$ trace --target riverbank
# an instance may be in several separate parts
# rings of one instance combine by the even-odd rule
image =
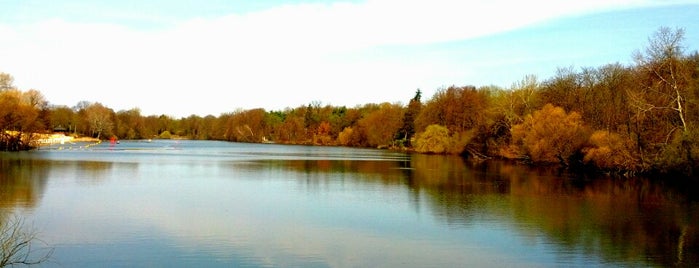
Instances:
[[[34,137],[33,142],[34,144],[39,146],[46,145],[64,144],[68,143],[83,142],[99,142],[100,140],[96,138],[88,137],[72,136],[68,136],[62,133],[46,134],[40,134],[36,133],[31,135]]]

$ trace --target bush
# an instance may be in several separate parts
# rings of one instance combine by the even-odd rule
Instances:
[[[160,139],[171,139],[172,136],[170,132],[166,130],[167,131],[163,131],[159,136]]]
[[[589,140],[591,147],[584,149],[584,161],[587,163],[592,163],[597,167],[605,170],[628,171],[635,171],[639,169],[641,164],[640,160],[633,152],[637,146],[633,139],[629,137],[623,137],[619,134],[607,131],[595,131],[591,136]]]
[[[656,168],[665,172],[679,172],[690,176],[699,166],[699,130],[694,129],[690,129],[683,133],[677,133],[673,139],[668,144],[664,146],[661,152],[655,161]]]
[[[434,124],[428,126],[425,131],[417,134],[413,143],[414,144],[414,148],[417,152],[426,153],[445,153],[449,147],[450,140],[448,130],[446,127],[439,125]]]
[[[546,104],[542,109],[534,112],[533,115],[527,116],[522,124],[514,125],[511,131],[512,135],[512,141],[522,154],[527,155],[533,162],[545,162],[554,163],[559,162],[564,165],[568,165],[572,157],[581,150],[588,139],[587,129],[583,126],[583,122],[580,115],[576,112],[566,113],[563,108],[554,106],[550,104]]]
[[[435,153],[440,154],[444,153],[459,154],[463,152],[466,145],[470,142],[473,137],[473,131],[468,131],[460,133],[449,134],[449,130],[443,126],[434,124],[427,127],[424,132],[418,133],[415,137],[413,142],[414,148],[417,152],[426,153]]]

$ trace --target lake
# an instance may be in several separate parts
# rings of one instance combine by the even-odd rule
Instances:
[[[650,266],[691,266],[699,264],[699,204],[696,186],[664,183],[642,178],[596,178],[575,176],[553,168],[535,168],[520,164],[498,161],[474,163],[459,157],[415,154],[369,149],[232,143],[209,141],[153,140],[148,141],[123,141],[119,144],[102,143],[85,149],[84,144],[67,144],[21,153],[0,153],[0,220],[6,221],[10,214],[20,215],[38,231],[39,238],[54,251],[50,261],[41,267],[489,267]]]

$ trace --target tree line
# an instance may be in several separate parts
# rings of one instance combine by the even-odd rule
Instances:
[[[634,53],[634,64],[627,66],[615,63],[599,67],[573,68],[559,68],[553,77],[541,80],[530,74],[508,88],[493,86],[453,86],[440,89],[425,102],[419,88],[405,106],[400,103],[367,104],[354,107],[324,105],[317,101],[300,107],[268,111],[261,109],[240,110],[215,116],[190,116],[177,119],[164,115],[143,116],[138,108],[115,111],[97,102],[81,102],[73,107],[49,105],[38,90],[22,91],[14,87],[10,74],[0,73],[0,150],[20,150],[30,148],[31,134],[56,130],[99,138],[141,139],[178,137],[190,139],[370,147],[406,149],[424,153],[461,154],[480,159],[493,157],[522,160],[537,163],[555,163],[567,166],[584,166],[615,173],[662,172],[680,172],[691,176],[699,164],[699,53],[684,51],[684,30],[661,27],[650,39],[645,50]]]

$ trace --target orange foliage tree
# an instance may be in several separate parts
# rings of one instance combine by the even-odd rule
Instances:
[[[31,148],[32,136],[33,133],[43,130],[44,126],[40,117],[41,113],[46,109],[47,104],[40,92],[36,90],[22,91],[15,88],[12,84],[13,78],[8,74],[0,73],[0,150],[16,151]]]
[[[490,101],[489,91],[483,90],[479,90],[472,86],[460,87],[453,86],[446,89],[439,90],[423,107],[416,119],[415,126],[417,132],[421,132],[425,131],[427,127],[434,124],[446,127],[451,134],[451,138],[457,140],[451,149],[451,153],[461,153],[466,150],[470,152],[476,152],[481,148],[466,148],[472,145],[472,147],[481,147],[476,144],[483,144],[488,132],[483,130],[489,128],[488,108]],[[460,150],[457,152],[452,150]]]
[[[264,126],[266,113],[264,109],[258,108],[259,109],[244,110],[240,110],[232,114],[222,115],[221,117],[226,117],[227,119],[225,123],[225,139],[233,141],[248,142],[260,142],[264,140],[264,132],[265,128]]]
[[[365,132],[367,145],[374,147],[386,147],[392,144],[396,136],[403,124],[404,111],[401,105],[397,104],[383,103],[379,105],[378,109],[368,114],[357,123],[364,132]]]
[[[478,90],[473,86],[459,87],[452,86],[446,89],[439,90],[423,107],[415,123],[417,131],[424,131],[428,125],[437,124],[447,127],[451,131],[460,132],[469,130],[483,123],[486,119],[486,111],[489,99],[486,91]]]
[[[572,157],[581,150],[588,139],[588,132],[583,123],[581,116],[577,112],[566,113],[563,108],[554,106],[550,104],[546,104],[542,109],[534,112],[531,116],[527,116],[522,124],[515,125],[512,129],[512,141],[520,152],[535,162],[546,162],[553,163],[558,162],[565,165],[569,164]]]
[[[325,121],[322,121],[317,128],[316,132],[314,136],[314,144],[325,145],[332,145],[333,143],[333,139],[331,136],[331,132],[332,128],[329,122]]]
[[[592,162],[598,167],[602,169],[614,171],[635,171],[639,170],[641,164],[640,160],[635,152],[637,145],[634,140],[616,133],[608,131],[595,131],[589,138],[590,147],[583,149],[585,162]]]

